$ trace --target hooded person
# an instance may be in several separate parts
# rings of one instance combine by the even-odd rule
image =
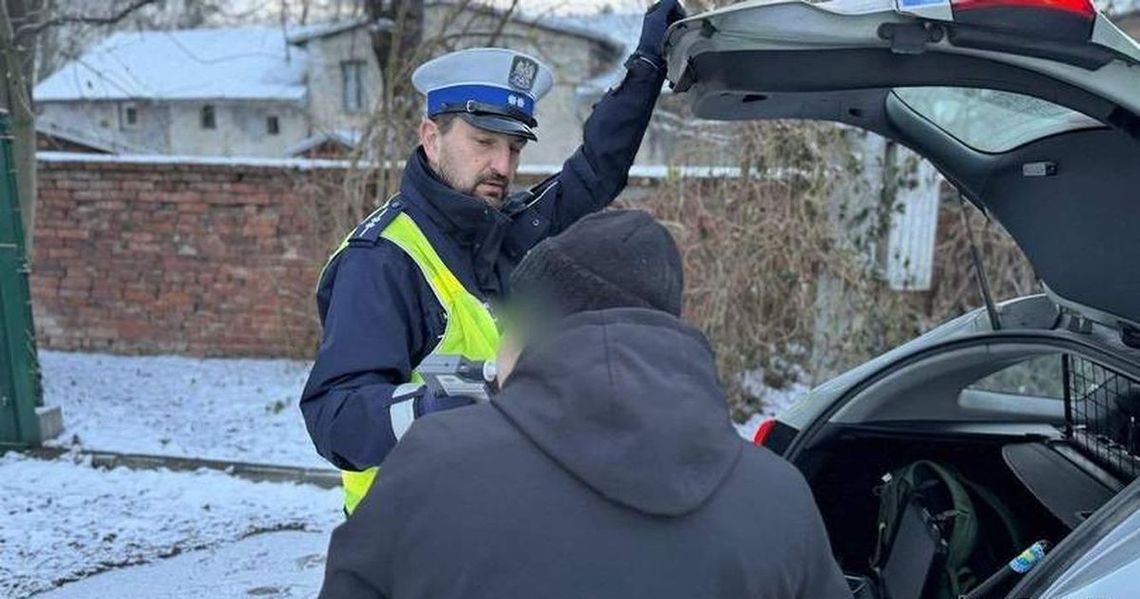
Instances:
[[[384,473],[351,517],[332,533],[322,598],[575,597],[741,597],[838,599],[852,596],[835,561],[811,491],[800,473],[779,457],[742,439],[731,424],[711,349],[703,335],[680,320],[683,287],[680,255],[668,231],[642,211],[610,211],[590,216],[532,249],[512,275],[511,324],[499,354],[500,391],[491,402],[432,415],[416,421],[382,465]]]

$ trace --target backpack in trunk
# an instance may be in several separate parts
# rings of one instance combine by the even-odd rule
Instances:
[[[877,488],[880,499],[877,548],[871,564],[882,589],[890,590],[893,577],[924,581],[919,596],[941,599],[956,599],[1003,566],[1005,557],[1016,553],[1023,540],[1011,511],[994,493],[966,478],[950,466],[924,460],[915,462],[885,475],[881,486]],[[907,513],[917,511],[927,520],[924,534],[934,535],[933,541],[941,548],[928,559],[915,560],[911,555],[904,561],[891,553],[896,546],[916,543],[905,525]],[[912,599],[908,597],[893,597],[890,599]]]

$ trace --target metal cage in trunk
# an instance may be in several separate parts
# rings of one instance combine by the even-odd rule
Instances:
[[[1140,382],[1108,369],[1087,359],[1065,354],[1062,363],[1065,391],[1066,436],[1091,459],[1125,481],[1135,480],[1140,473]]]

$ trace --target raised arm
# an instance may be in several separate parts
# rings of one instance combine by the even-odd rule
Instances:
[[[553,234],[559,232],[583,216],[606,207],[625,187],[630,169],[640,147],[665,78],[665,63],[662,46],[667,27],[685,15],[678,0],[663,0],[647,10],[638,47],[626,62],[627,74],[620,84],[606,93],[596,105],[584,126],[583,143],[564,164],[561,173],[535,190],[534,208],[551,222]]]

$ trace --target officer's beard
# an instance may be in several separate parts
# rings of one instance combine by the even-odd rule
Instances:
[[[480,199],[496,209],[501,207],[505,200],[510,182],[509,178],[494,172],[479,174],[473,181],[464,181],[448,159],[448,155],[444,154],[437,165],[434,165],[437,174],[442,181],[457,192]]]

